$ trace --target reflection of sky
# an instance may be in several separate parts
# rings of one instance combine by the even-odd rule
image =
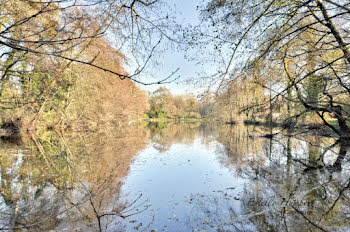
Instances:
[[[264,139],[263,143],[254,140],[260,145],[259,151],[265,147],[270,148],[269,141],[273,141],[271,145],[272,151],[265,154],[269,161],[260,164],[258,168],[254,168],[254,158],[254,154],[245,154],[241,159],[251,161],[244,164],[238,163],[220,151],[224,150],[223,145],[216,141],[206,145],[198,138],[191,144],[173,144],[164,152],[160,152],[152,142],[145,150],[141,151],[130,165],[128,176],[123,180],[122,197],[130,203],[142,193],[142,201],[146,201],[147,210],[126,219],[121,224],[131,231],[136,231],[135,227],[147,231],[154,229],[158,231],[235,231],[235,228],[239,228],[243,231],[257,231],[256,226],[263,227],[266,220],[272,220],[276,228],[282,228],[283,224],[279,224],[281,204],[288,204],[283,201],[287,196],[291,197],[289,202],[300,203],[301,210],[307,210],[302,204],[310,193],[315,189],[319,188],[319,184],[328,181],[328,175],[315,169],[315,172],[304,172],[305,167],[298,162],[287,166],[286,146],[287,142],[286,138],[271,140]],[[305,141],[290,139],[292,157],[306,160],[310,153],[311,146]],[[315,202],[314,209],[317,216],[321,215],[325,202],[320,198],[324,195],[311,194]],[[293,210],[287,218],[291,220],[289,224],[290,228],[305,227],[294,222],[299,221],[298,216]],[[328,218],[326,224],[333,225],[332,219]],[[345,186],[348,181],[348,174],[343,180]],[[333,175],[333,178],[342,179],[342,176]],[[341,173],[347,173],[347,169]]]
[[[142,213],[134,216],[127,220],[131,221],[136,220],[137,222],[128,224],[131,229],[142,221],[144,225],[153,220],[151,219],[154,213],[154,221],[150,229],[156,228],[161,229],[167,227],[169,231],[192,231],[194,227],[205,228],[221,224],[225,221],[229,221],[232,214],[239,213],[240,209],[240,202],[237,200],[232,200],[234,196],[238,199],[243,191],[245,181],[241,178],[234,175],[234,169],[228,169],[221,164],[216,150],[217,143],[213,143],[209,148],[197,140],[192,145],[176,144],[172,145],[168,151],[161,153],[151,146],[139,154],[135,160],[131,165],[128,177],[124,180],[123,193],[128,194],[128,200],[131,201],[139,195],[143,193],[143,199],[148,199],[149,209]],[[207,222],[211,222],[210,226]]]

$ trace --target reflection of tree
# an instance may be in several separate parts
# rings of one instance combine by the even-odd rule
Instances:
[[[256,134],[255,128],[249,128],[240,124],[234,126],[226,125],[220,128],[218,139],[219,142],[224,145],[224,152],[231,160],[237,164],[247,163],[251,157],[255,157],[255,163],[251,165],[257,164],[257,159],[262,159],[261,161],[262,163],[264,158],[262,155],[263,150],[267,140],[259,137],[255,137],[252,135]]]
[[[131,127],[96,134],[92,133],[82,134],[67,134],[63,136],[60,132],[46,132],[38,137],[32,136],[22,147],[14,146],[10,149],[6,147],[0,150],[1,189],[0,194],[0,229],[16,228],[33,231],[42,230],[80,229],[85,230],[90,227],[92,231],[98,228],[95,215],[99,216],[103,228],[111,226],[115,228],[114,224],[118,223],[117,217],[125,217],[136,212],[136,206],[142,207],[139,201],[128,203],[119,200],[119,193],[121,184],[120,180],[127,174],[129,165],[134,156],[138,151],[146,146],[148,139],[148,133],[141,128]]]
[[[234,217],[237,213],[235,207],[236,209],[234,202],[230,199],[231,195],[223,192],[218,192],[213,194],[204,196],[204,195],[199,194],[191,196],[190,200],[188,204],[192,205],[192,209],[189,215],[187,215],[187,224],[195,230],[196,228],[200,231],[213,231],[211,230],[220,231],[234,231],[233,229],[238,227],[236,225],[232,226],[230,222]]]
[[[350,144],[348,140],[344,139],[341,139],[336,142],[339,143],[339,153],[337,158],[332,167],[337,170],[341,171],[341,167],[344,159],[346,155],[348,150],[349,150]]]
[[[252,131],[238,127],[228,127],[220,130],[219,141],[226,147],[220,151],[230,159],[224,159],[226,166],[234,165],[241,176],[249,180],[241,200],[242,205],[240,215],[232,214],[235,218],[230,224],[236,226],[235,230],[248,231],[320,231],[349,230],[350,226],[350,200],[350,174],[344,167],[349,165],[346,156],[349,145],[347,141],[328,138],[315,137],[308,135],[302,134],[299,139],[289,134],[285,136],[275,136],[268,138],[254,137]],[[207,220],[215,222],[216,218],[211,218]]]
[[[129,165],[136,153],[147,145],[150,137],[151,144],[167,150],[173,143],[193,143],[197,136],[202,136],[202,142],[211,141],[214,137],[224,145],[218,146],[219,160],[225,166],[235,166],[239,176],[246,179],[242,195],[237,198],[233,189],[227,189],[204,196],[195,195],[189,203],[194,207],[188,222],[194,228],[222,231],[309,231],[349,230],[350,226],[350,177],[347,167],[349,165],[347,157],[348,144],[346,141],[302,135],[299,139],[291,136],[273,136],[272,138],[254,137],[254,129],[238,126],[227,126],[216,128],[211,125],[189,124],[151,124],[147,129],[132,127],[99,133],[73,134],[64,134],[54,131],[48,132],[24,141],[24,145],[16,145],[0,144],[0,228],[16,227],[31,231],[42,230],[56,230],[69,229],[93,230],[98,229],[96,215],[100,217],[103,230],[123,231],[121,218],[137,212],[136,209],[144,209],[142,198],[134,202],[123,202],[119,197],[122,177],[127,176]]]
[[[165,152],[170,148],[172,144],[176,143],[189,144],[193,143],[197,137],[200,132],[202,136],[204,135],[208,136],[210,134],[202,131],[210,131],[210,127],[202,124],[198,122],[199,123],[185,123],[181,124],[161,122],[151,123],[148,127],[151,133],[151,141],[154,147],[161,152]]]

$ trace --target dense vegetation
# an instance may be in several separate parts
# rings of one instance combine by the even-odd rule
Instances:
[[[3,125],[15,124],[26,130],[32,130],[38,127],[74,127],[95,128],[104,123],[121,124],[143,119],[145,113],[151,118],[216,118],[228,122],[241,120],[260,121],[280,124],[291,127],[313,123],[323,124],[340,137],[350,137],[350,129],[347,123],[349,119],[349,52],[347,40],[349,33],[347,28],[350,11],[345,2],[321,1],[237,1],[221,1],[213,0],[201,5],[201,25],[190,30],[183,28],[171,38],[168,33],[172,27],[169,16],[156,21],[154,9],[162,10],[162,3],[158,1],[151,2],[136,0],[129,3],[102,1],[89,1],[83,4],[68,0],[62,1],[34,2],[23,0],[1,2],[2,10],[0,34],[1,38],[1,108],[0,117]],[[204,48],[204,53],[197,58],[215,63],[220,71],[203,80],[209,80],[212,86],[218,86],[214,94],[209,92],[199,101],[191,95],[173,96],[164,86],[149,95],[149,99],[133,82],[144,84],[137,76],[142,73],[160,42],[146,42],[150,39],[164,36],[172,43],[179,43],[196,48]],[[114,35],[123,42],[130,42],[131,55],[125,56],[109,35]],[[136,58],[137,68],[133,74],[126,73],[123,68],[130,57]],[[156,82],[158,84],[171,82],[171,75]]]
[[[200,113],[200,107],[201,109],[200,103],[194,96],[189,94],[185,95],[178,95],[174,96],[170,91],[170,90],[164,87],[157,88],[157,90],[150,94],[149,98],[150,108],[147,114],[150,118],[155,118],[162,119],[160,118],[177,119],[181,119],[188,118],[199,119],[203,116]]]
[[[66,64],[68,63],[53,60],[49,57],[43,57],[39,60],[26,59],[22,61],[18,61],[16,68],[12,68],[10,72],[5,76],[1,86],[1,93],[2,105],[1,118],[3,122],[10,121],[21,121],[22,125],[25,130],[32,130],[39,126],[52,127],[82,127],[95,128],[97,124],[114,122],[119,123],[135,119],[142,116],[147,106],[147,97],[145,93],[140,90],[129,80],[123,80],[117,79],[114,75],[106,73],[98,69],[80,64]],[[120,72],[124,72],[121,66],[121,61],[124,57],[108,45],[107,41],[100,39],[86,47],[83,55],[90,57],[94,49],[101,51],[103,55],[99,56],[95,62],[111,66]],[[13,57],[17,55],[13,50]],[[126,104],[131,101],[135,104]],[[24,69],[30,69],[30,72]],[[8,56],[10,60],[12,56]]]
[[[66,0],[60,1],[51,0],[46,1],[13,0],[15,1],[0,1],[0,73],[1,77],[0,88],[0,111],[1,135],[17,132],[19,127],[22,131],[32,131],[39,128],[62,128],[97,129],[99,125],[111,123],[118,125],[141,119],[148,106],[147,97],[134,83],[148,84],[137,77],[145,68],[157,43],[145,41],[149,34],[147,29],[134,31],[137,26],[156,25],[148,19],[133,19],[143,15],[148,8],[152,9],[153,4],[138,0],[129,3],[125,3],[105,0],[79,1]],[[131,46],[123,50],[131,49],[138,65],[133,73],[127,73],[124,69],[131,56],[125,57],[119,45],[131,42]],[[157,38],[155,29],[152,34],[152,38]]]
[[[262,120],[268,122],[276,121],[289,127],[311,123],[323,124],[334,133],[341,137],[349,137],[350,128],[348,124],[350,113],[348,104],[349,100],[349,67],[350,57],[348,44],[349,33],[348,26],[350,11],[347,1],[316,0],[312,1],[251,1],[247,0],[233,1],[225,1],[213,0],[202,7],[202,25],[193,37],[199,43],[205,41],[216,48],[209,54],[223,59],[212,59],[221,65],[221,69],[215,77],[221,80],[218,89],[220,103],[231,119],[238,113],[243,113],[248,120]]]

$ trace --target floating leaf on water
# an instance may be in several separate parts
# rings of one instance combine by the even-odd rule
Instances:
[[[142,225],[142,223],[141,223],[133,228],[136,230],[138,230]]]

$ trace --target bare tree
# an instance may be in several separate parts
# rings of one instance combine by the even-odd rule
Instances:
[[[219,48],[220,52],[226,54],[226,64],[221,74],[221,85],[238,77],[232,71],[233,65],[241,64],[242,70],[257,69],[261,76],[266,72],[275,72],[278,79],[270,84],[256,82],[271,92],[272,97],[266,104],[279,98],[286,100],[296,105],[302,105],[304,110],[292,113],[289,107],[289,115],[297,118],[304,114],[314,114],[329,128],[341,137],[350,137],[350,130],[347,124],[349,117],[348,105],[349,93],[349,41],[349,18],[350,14],[347,1],[334,2],[317,0],[313,1],[288,1],[284,2],[274,1],[220,1],[212,0],[206,7],[202,9],[203,19],[213,33],[207,36],[214,45]],[[337,125],[330,123],[330,118],[335,118]],[[271,80],[271,77],[266,77],[266,81]]]
[[[144,69],[160,42],[163,34],[162,27],[163,20],[158,18],[156,22],[154,7],[159,1],[147,1],[135,0],[131,1],[89,0],[85,1],[61,0],[37,1],[22,0],[13,2],[1,1],[0,42],[1,56],[1,81],[3,82],[20,72],[30,71],[30,67],[19,69],[20,65],[28,59],[49,59],[58,58],[69,63],[79,63],[91,66],[113,74],[122,79],[128,78],[142,84],[148,84],[163,83],[169,81],[172,75],[154,83],[147,83],[136,78]],[[94,63],[99,54],[89,58],[80,55],[91,43],[95,38],[116,36],[120,41],[113,46],[122,45],[130,41],[131,50],[139,65],[133,74],[126,74]],[[140,56],[141,49],[148,54]]]

